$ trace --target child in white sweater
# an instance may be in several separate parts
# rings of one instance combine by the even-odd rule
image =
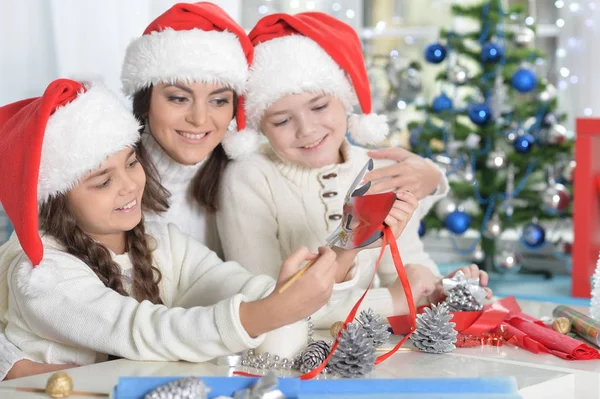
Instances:
[[[279,263],[299,244],[316,249],[336,227],[341,218],[344,195],[355,176],[369,158],[366,149],[350,144],[345,138],[347,128],[355,141],[364,144],[373,144],[384,138],[388,130],[385,118],[371,113],[370,92],[359,38],[350,26],[326,14],[312,12],[293,15],[273,14],[260,20],[249,35],[256,48],[247,87],[245,108],[249,130],[239,132],[239,136],[263,133],[270,142],[261,147],[259,153],[236,160],[226,170],[217,221],[226,259],[244,261],[249,270],[274,276],[279,272]],[[442,295],[438,268],[424,250],[418,234],[419,221],[439,198],[447,193],[448,186],[445,178],[436,193],[421,200],[418,208],[398,242],[416,300],[436,300]],[[371,289],[362,304],[385,316],[408,312],[407,305],[391,257],[386,256],[378,272],[381,288]],[[357,263],[362,275],[361,286],[368,285],[378,254],[377,250],[367,250],[358,255]],[[483,284],[487,284],[487,275],[474,267],[464,269],[466,274],[480,276]],[[358,102],[366,115],[347,117],[348,111]],[[321,320],[330,323],[336,320],[331,317]],[[375,167],[386,165],[381,160]],[[353,300],[343,306],[352,307]]]
[[[84,365],[107,359],[109,354],[136,360],[184,360],[198,362],[255,347],[262,342],[265,333],[312,315],[317,319],[321,313],[339,312],[334,305],[347,300],[347,291],[357,283],[350,268],[357,251],[321,249],[315,265],[282,295],[276,291],[304,262],[317,256],[301,248],[283,262],[278,279],[252,274],[235,262],[223,262],[208,248],[180,232],[176,226],[143,223],[142,212],[159,212],[167,207],[165,192],[151,174],[147,175],[134,148],[139,140],[138,123],[116,97],[99,85],[88,86],[69,80],[57,80],[49,85],[43,96],[0,107],[0,149],[5,156],[0,165],[0,199],[17,232],[0,250],[0,314],[8,339],[35,361]],[[386,220],[396,235],[400,233],[416,206],[416,200],[409,194],[395,204]],[[346,281],[338,276],[351,276]]]

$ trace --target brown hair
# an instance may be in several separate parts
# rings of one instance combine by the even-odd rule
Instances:
[[[112,260],[109,250],[86,234],[77,225],[76,220],[69,207],[66,194],[59,194],[41,205],[39,215],[40,228],[57,239],[61,244],[65,246],[68,253],[73,255],[88,265],[105,285],[124,296],[128,295],[123,286],[121,270],[116,262]],[[126,233],[127,247],[133,266],[132,296],[139,301],[148,300],[155,304],[162,304],[158,284],[162,277],[160,272],[153,264],[152,249],[150,245],[151,238],[146,235],[143,218],[138,225]],[[138,143],[137,148],[137,158],[146,173],[146,184],[141,203],[143,212],[163,212],[168,208],[167,191],[160,185],[144,151]]]
[[[213,213],[218,210],[218,198],[222,175],[229,161],[222,144],[219,144],[212,152],[192,180],[189,193],[203,208],[209,212]],[[133,97],[133,112],[136,117],[143,125],[147,122],[147,118],[150,106],[152,90],[152,86],[142,89],[135,93]],[[234,91],[233,102],[234,108],[232,118],[235,117],[237,110],[238,96]],[[141,132],[143,132],[145,126],[143,126]]]

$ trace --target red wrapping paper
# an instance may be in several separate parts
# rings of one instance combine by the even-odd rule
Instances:
[[[567,360],[586,360],[599,359],[600,355],[597,350],[582,342],[566,335],[561,334],[547,327],[539,325],[538,323],[526,320],[520,317],[513,317],[508,320],[508,324],[517,329],[525,336],[521,335],[523,342],[528,338],[532,340],[547,349],[547,351],[557,356]]]

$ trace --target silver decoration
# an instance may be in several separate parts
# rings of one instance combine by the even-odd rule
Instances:
[[[352,322],[347,325],[345,329],[341,331],[341,335],[338,339],[339,343],[337,348],[330,360],[329,365],[332,371],[337,373],[343,377],[350,378],[360,378],[370,373],[374,368],[374,362],[377,356],[375,347],[372,339],[364,328],[358,323]]]
[[[477,277],[467,278],[462,270],[458,270],[452,278],[446,278],[442,279],[442,283],[443,289],[446,294],[449,294],[451,290],[460,287],[465,287],[468,294],[472,296],[474,300],[480,303],[486,298],[487,293],[483,287],[481,287],[479,278]]]
[[[571,159],[563,169],[561,175],[564,180],[569,183],[572,183],[573,181],[574,172],[576,167],[576,161]]]
[[[468,69],[464,65],[459,62],[457,62],[450,67],[447,73],[448,79],[451,82],[456,85],[464,85],[470,78]]]
[[[144,399],[206,399],[210,390],[198,377],[186,377],[158,387],[153,390],[144,396]]]
[[[416,323],[417,327],[411,338],[415,346],[422,351],[439,354],[449,352],[455,349],[455,345],[457,338],[457,332],[454,328],[456,323],[450,322],[453,316],[450,314],[446,304],[443,303],[439,305],[432,304],[430,308],[426,308],[424,313],[417,315]]]
[[[356,320],[361,324],[373,341],[374,346],[377,348],[388,342],[388,340],[391,334],[388,329],[388,325],[381,318],[380,314],[376,313],[370,307],[366,310],[361,311]]]
[[[555,113],[549,112],[544,116],[542,121],[543,123],[543,125],[549,126],[558,123],[558,118]]]
[[[478,134],[474,133],[469,133],[466,138],[465,141],[465,146],[470,149],[474,149],[479,148],[479,144],[481,140],[481,138]]]
[[[507,134],[506,138],[509,143],[512,144],[517,137],[518,135],[518,133],[514,131],[512,131]]]
[[[508,100],[508,87],[504,84],[504,80],[501,74],[498,74],[495,79],[494,83],[494,87],[490,97],[489,104],[492,114],[492,119],[497,120],[502,115],[511,111],[512,109]]]
[[[552,84],[548,83],[543,91],[539,92],[538,99],[543,102],[548,102],[556,98],[557,94],[557,92],[556,88]]]
[[[436,205],[435,209],[435,213],[439,220],[444,221],[449,214],[457,210],[457,204],[455,199],[449,196],[440,200]]]
[[[506,166],[507,159],[507,155],[503,150],[499,149],[495,149],[489,153],[486,161],[486,167],[492,169],[497,169],[495,170],[501,169]]]
[[[549,185],[544,192],[542,196],[542,201],[544,205],[544,210],[549,213],[562,212],[566,210],[570,202],[570,193],[568,189],[563,185],[558,183],[554,183]]]
[[[494,238],[498,237],[502,232],[502,226],[501,221],[498,215],[494,214],[492,218],[488,221],[486,228],[485,234],[487,237]]]
[[[514,212],[514,181],[515,175],[514,164],[510,163],[508,166],[507,178],[506,183],[506,191],[505,189],[506,198],[503,203],[504,210],[505,214],[509,218],[513,216]]]
[[[525,47],[529,47],[534,45],[535,39],[535,32],[531,28],[524,26],[518,26],[515,31],[515,36],[514,41],[518,46]]]
[[[537,118],[532,116],[532,117],[527,118],[523,124],[522,125],[523,130],[518,132],[518,134],[524,133],[528,132],[533,133],[532,128],[536,125],[537,121]]]
[[[401,70],[398,76],[398,81],[391,82],[392,86],[395,90],[398,99],[407,102],[412,102],[421,92],[423,87],[422,84],[421,72],[413,66],[410,66]]]
[[[285,395],[280,391],[275,388],[278,386],[278,381],[277,377],[273,372],[269,372],[258,380],[256,384],[252,387],[241,390],[235,392],[233,399],[285,399]]]
[[[480,311],[483,309],[483,305],[477,301],[473,297],[466,286],[459,286],[450,290],[445,301],[448,307],[450,312],[465,312]]]
[[[495,266],[499,271],[504,272],[510,271],[513,272],[517,272],[521,267],[521,259],[520,255],[514,252],[508,250],[504,250],[494,255],[494,262]]]
[[[475,175],[474,175],[472,166],[469,160],[467,162],[464,170],[459,173],[465,181],[470,183],[474,181],[475,179]]]

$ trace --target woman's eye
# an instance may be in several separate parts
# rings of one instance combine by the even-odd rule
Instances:
[[[188,100],[186,97],[174,96],[169,96],[168,99],[171,102],[178,104],[184,103]]]

